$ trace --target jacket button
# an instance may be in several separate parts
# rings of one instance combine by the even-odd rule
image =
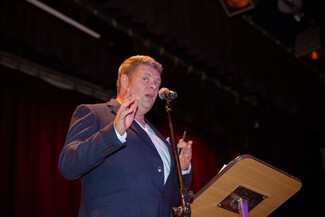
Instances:
[[[162,172],[162,168],[159,166],[157,170],[159,173]]]

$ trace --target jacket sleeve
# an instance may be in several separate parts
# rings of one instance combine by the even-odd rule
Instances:
[[[116,135],[113,124],[114,115],[110,114],[111,121],[106,126],[102,127],[100,125],[99,115],[95,112],[93,107],[85,105],[79,105],[76,109],[73,114],[70,125],[69,130],[67,134],[65,143],[59,157],[59,163],[58,161],[59,170],[63,177],[70,180],[76,179],[87,173],[102,163],[107,157],[127,144],[122,144]]]

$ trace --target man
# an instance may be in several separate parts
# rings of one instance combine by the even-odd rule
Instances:
[[[71,180],[81,178],[81,199],[79,213],[79,217],[171,217],[173,207],[181,205],[176,165],[174,161],[171,145],[166,141],[158,130],[145,118],[145,114],[150,111],[157,97],[161,81],[162,65],[149,56],[136,55],[127,59],[119,67],[117,83],[117,97],[106,103],[87,105],[79,105],[74,112],[64,146],[61,152],[59,160],[59,170],[65,178]],[[182,138],[176,146],[181,150],[179,157],[184,181],[184,187],[188,188],[192,178],[190,161],[192,157],[192,141],[185,142]]]

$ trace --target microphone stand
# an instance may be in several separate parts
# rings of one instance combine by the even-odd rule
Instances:
[[[188,190],[184,186],[179,157],[177,148],[177,144],[175,143],[175,139],[174,135],[173,126],[171,118],[171,111],[170,100],[166,100],[166,104],[165,109],[167,113],[168,117],[169,125],[170,128],[171,142],[173,149],[173,153],[176,164],[177,170],[178,180],[180,188],[180,193],[182,202],[182,206],[174,210],[175,214],[182,217],[190,217],[191,215],[190,200],[191,196],[189,195]]]

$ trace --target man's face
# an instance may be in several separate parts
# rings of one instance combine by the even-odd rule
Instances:
[[[159,90],[159,89],[161,82],[161,76],[159,72],[160,71],[158,71],[152,67],[147,65],[139,65],[136,70],[129,77],[129,83],[128,87],[130,88],[131,94],[136,96],[136,100],[138,101],[138,112],[140,112],[140,114],[144,114],[148,112],[152,107],[157,97]]]

